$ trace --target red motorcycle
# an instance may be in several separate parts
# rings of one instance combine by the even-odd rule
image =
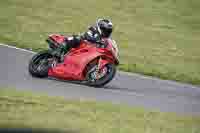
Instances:
[[[55,50],[60,44],[64,42],[67,38],[66,36],[55,34],[48,36],[47,41],[49,45],[49,49],[45,51],[42,51],[33,56],[29,63],[29,71],[32,76],[43,78],[46,77],[53,77],[59,79],[70,81],[74,81],[79,83],[83,83],[90,86],[100,87],[106,84],[111,81],[114,77],[116,73],[116,67],[119,63],[118,56],[118,48],[114,40],[110,39],[103,39],[104,45],[98,43],[94,44],[85,40],[82,40],[80,46],[76,48],[73,48],[62,56],[62,62],[59,62],[58,59],[51,54],[51,51]]]

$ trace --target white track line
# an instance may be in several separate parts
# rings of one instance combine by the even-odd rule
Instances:
[[[18,48],[14,46],[3,44],[0,43],[1,46],[3,46],[15,49],[26,52],[35,54],[36,52],[33,51],[20,48]]]

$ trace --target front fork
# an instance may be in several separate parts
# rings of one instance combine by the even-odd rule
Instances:
[[[106,67],[104,66],[109,63],[108,62],[108,61],[103,59],[100,57],[98,61],[98,64],[96,69],[94,73],[95,79],[99,79],[105,75],[107,71]]]
[[[100,57],[98,61],[98,63],[96,71],[99,72],[100,71],[102,67],[102,63],[100,62],[102,62],[102,58]]]
[[[109,63],[109,61],[101,58],[101,56],[98,62],[98,70],[102,71],[101,70],[105,67],[104,66]]]

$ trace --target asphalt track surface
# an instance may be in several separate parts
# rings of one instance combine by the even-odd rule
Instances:
[[[60,81],[49,79],[44,79],[34,78],[29,75],[27,67],[28,65],[28,61],[30,60],[34,53],[32,52],[4,45],[0,45],[0,86],[2,87],[15,88],[19,90],[29,90],[34,91],[52,96],[61,96],[67,99],[78,99],[85,100],[100,101],[107,102],[115,104],[123,104],[132,106],[137,107],[141,107],[147,109],[151,111],[174,112],[178,113],[182,115],[191,115],[200,116],[200,87],[193,86],[191,85],[178,83],[173,81],[162,80],[155,78],[140,75],[136,74],[132,74],[123,72],[118,72],[114,80],[103,88],[96,88]]]

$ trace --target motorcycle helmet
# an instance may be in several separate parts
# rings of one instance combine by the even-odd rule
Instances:
[[[100,36],[107,38],[111,36],[113,29],[113,25],[111,21],[107,19],[98,19],[96,23],[97,28],[98,32],[102,35]]]

